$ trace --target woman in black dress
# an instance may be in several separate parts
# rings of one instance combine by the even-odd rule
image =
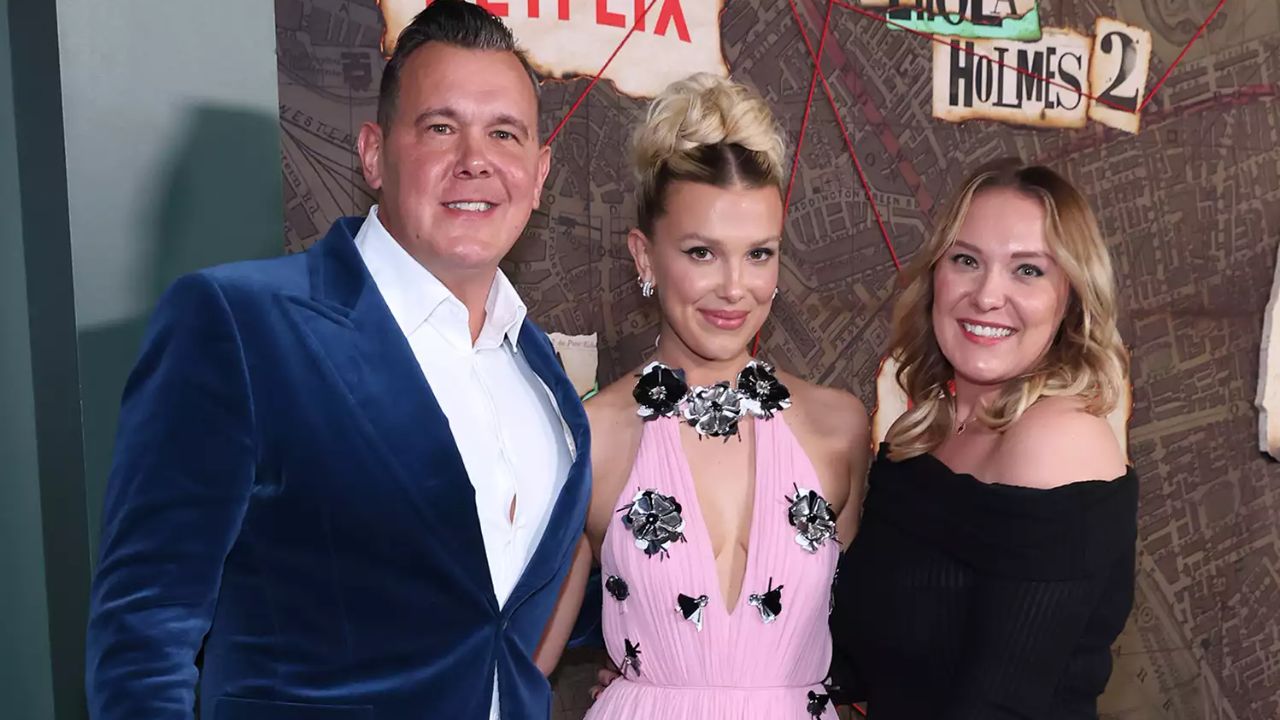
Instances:
[[[891,348],[911,408],[892,426],[873,466],[859,533],[840,562],[831,622],[835,647],[833,693],[847,701],[866,700],[871,720],[976,720],[1092,718],[1111,671],[1110,645],[1120,633],[1132,604],[1138,482],[1106,417],[1124,394],[1128,360],[1116,326],[1115,282],[1107,249],[1087,201],[1065,179],[1048,169],[1005,159],[982,167],[963,184],[932,237],[906,272],[907,285],[895,309]]]

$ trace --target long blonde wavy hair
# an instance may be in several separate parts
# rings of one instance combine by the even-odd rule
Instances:
[[[766,100],[756,91],[743,84],[708,73],[698,73],[672,83],[650,104],[645,122],[638,126],[632,138],[631,153],[638,186],[638,227],[651,238],[654,220],[663,212],[666,189],[673,181],[682,180],[704,183],[717,187],[776,187],[782,192],[785,147],[782,133]]]
[[[1054,341],[1034,366],[1007,382],[995,400],[979,411],[978,419],[993,430],[1004,430],[1042,397],[1063,396],[1082,398],[1088,411],[1101,417],[1114,409],[1128,380],[1128,356],[1118,330],[1115,281],[1110,256],[1088,201],[1066,179],[1047,167],[1025,164],[1017,158],[1006,158],[981,166],[966,179],[950,203],[926,245],[915,256],[903,275],[904,288],[894,308],[889,352],[900,364],[895,378],[908,397],[910,406],[887,433],[890,459],[901,460],[933,451],[945,440],[954,422],[954,404],[949,387],[955,370],[939,348],[932,322],[934,266],[952,247],[975,194],[993,188],[1012,188],[1042,200],[1046,211],[1045,238],[1050,251],[1070,282],[1070,299]]]

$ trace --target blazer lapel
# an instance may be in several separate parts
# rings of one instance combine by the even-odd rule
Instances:
[[[560,567],[565,554],[572,551],[585,526],[585,517],[590,488],[589,429],[586,415],[575,389],[559,364],[549,340],[532,322],[526,320],[520,331],[519,346],[531,368],[553,396],[559,414],[569,431],[573,459],[565,482],[552,507],[551,516],[541,539],[503,611],[512,612],[525,599],[552,579]]]
[[[497,608],[475,504],[475,494],[448,422],[407,341],[379,293],[353,242],[363,218],[343,218],[334,225],[327,236],[310,251],[312,298],[293,297],[294,314],[315,351],[326,360],[356,408],[368,440],[432,529],[423,536],[434,542],[447,541],[449,554],[472,554],[465,566],[465,583],[482,582],[493,610]]]

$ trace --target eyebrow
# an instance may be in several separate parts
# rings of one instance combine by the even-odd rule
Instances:
[[[418,115],[415,122],[415,126],[421,125],[434,117],[444,118],[460,124],[464,122],[462,115],[452,107],[439,107],[427,108]],[[489,121],[490,126],[506,125],[514,128],[526,139],[530,137],[531,133],[527,124],[518,118],[508,113],[500,113]]]
[[[526,123],[515,117],[515,116],[503,113],[498,115],[491,124],[494,125],[507,125],[515,128],[522,137],[527,139],[532,135]]]
[[[1021,251],[1012,253],[1010,257],[1016,259],[1040,259],[1050,261],[1054,260],[1053,256],[1049,253],[1038,251]],[[955,245],[960,246],[978,255],[984,255],[983,251],[979,248],[972,244],[962,240],[956,240]]]
[[[720,240],[700,234],[696,232],[692,232],[684,235],[679,238],[677,242],[696,241],[718,246],[723,244]],[[781,236],[771,236],[751,242],[753,247],[759,247],[776,242],[781,243]]]
[[[415,120],[415,125],[420,125],[426,122],[429,118],[438,117],[460,122],[461,118],[460,114],[452,108],[446,107],[434,107],[425,109],[419,114]]]

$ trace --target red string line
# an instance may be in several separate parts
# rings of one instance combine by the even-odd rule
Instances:
[[[819,69],[819,78],[838,125],[870,206],[896,269],[901,272],[901,265],[875,201],[865,174],[856,153],[847,129],[836,105],[833,94],[824,72]],[[787,0],[805,45],[815,63],[819,62],[804,26],[803,21],[795,4],[795,0]],[[834,0],[838,4],[840,0]]]
[[[610,55],[603,65],[577,99],[568,112],[550,134],[547,141],[549,147],[565,125],[598,82],[607,69],[626,43],[639,27],[658,0],[650,0],[643,14],[638,15],[628,32],[624,36],[622,40]]]
[[[804,113],[795,150],[793,156],[793,162],[783,204],[783,213],[784,223],[790,201],[795,180],[798,173],[798,165],[812,106],[814,93],[819,75],[820,69],[819,63],[815,62],[807,95]],[[833,7],[832,1],[828,0],[827,10],[823,25],[819,43],[819,56],[820,58],[828,35],[829,25]],[[754,338],[751,355],[756,356],[760,345],[761,331],[758,330]]]
[[[819,62],[815,62],[811,78],[801,125],[793,158],[793,163],[784,199],[784,216],[789,207],[794,183],[798,170],[798,165],[812,106],[814,94],[820,70]],[[818,53],[819,59],[823,54],[834,4],[833,0],[828,0],[827,10],[820,38]]]
[[[1226,0],[1219,0],[1218,4],[1201,25],[1160,79],[1155,84],[1146,98],[1138,108],[1139,113],[1152,100],[1155,94],[1163,85],[1186,54],[1212,21],[1221,8],[1225,5]]]

